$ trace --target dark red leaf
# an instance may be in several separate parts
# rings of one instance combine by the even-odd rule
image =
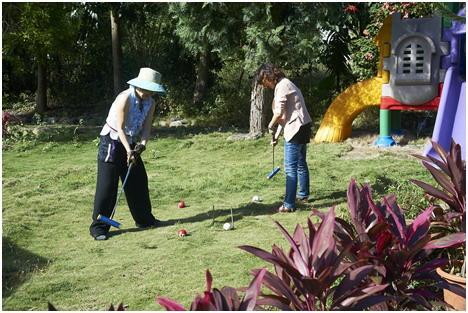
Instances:
[[[216,288],[213,288],[212,295],[213,293],[214,305],[218,311],[229,311],[233,310],[233,308],[229,306],[228,300],[226,298],[221,291]]]
[[[422,188],[425,192],[434,197],[442,200],[448,204],[452,207],[456,205],[453,201],[452,197],[444,192],[424,182],[418,180],[410,179],[410,181]]]
[[[376,293],[378,293],[384,290],[388,287],[388,284],[385,284],[381,285],[377,285],[365,288],[360,292],[359,291],[357,296],[348,297],[343,301],[341,302],[341,306],[346,307],[352,306],[360,301],[360,300],[365,299]]]
[[[307,266],[305,258],[302,256],[298,246],[294,240],[284,227],[279,223],[275,221],[275,223],[289,243],[294,252],[293,256],[294,264],[296,265],[296,269],[304,276],[309,276],[309,270]]]
[[[308,271],[310,270],[309,258],[310,254],[310,246],[308,238],[300,224],[297,224],[293,237],[294,239],[298,244],[299,250],[306,264]]]
[[[425,279],[425,276],[426,278],[428,272],[434,271],[434,270],[439,267],[443,267],[448,263],[447,259],[436,258],[438,259],[435,259],[425,263],[420,267],[415,270],[413,277],[415,279]]]
[[[309,217],[308,219],[307,217],[307,221],[309,232],[309,250],[311,250],[312,249],[313,241],[314,238],[316,233],[316,229],[313,224]]]
[[[297,307],[301,307],[301,302],[297,295],[295,294],[293,290],[280,279],[276,276],[268,272],[266,272],[266,273],[263,280],[264,285],[272,291],[279,296],[285,297],[287,299],[292,302],[293,305]]]
[[[456,190],[453,185],[448,176],[437,169],[431,165],[425,162],[423,162],[423,164],[428,170],[431,174],[436,182],[445,190],[451,194],[454,195],[456,194]]]
[[[326,251],[330,249],[334,249],[335,243],[333,236],[335,219],[334,208],[330,208],[330,210],[321,223],[317,231],[313,240],[313,245],[311,250],[312,258],[312,268],[315,268],[315,264],[322,256]]]
[[[450,234],[444,237],[430,241],[424,247],[424,249],[432,249],[445,248],[458,246],[464,243],[466,239],[466,233],[458,232],[459,233]]]
[[[415,220],[411,223],[407,229],[406,234],[406,243],[410,248],[423,237],[427,234],[430,224],[430,217],[434,208],[432,207],[427,208],[424,212],[418,215]]]
[[[432,145],[437,154],[440,156],[442,161],[446,164],[447,162],[447,153],[443,147],[438,143],[435,141],[433,141],[431,140]]]
[[[259,272],[254,278],[250,284],[246,292],[243,300],[240,305],[239,310],[240,311],[251,311],[255,309],[256,304],[256,300],[260,291],[264,275],[265,275],[267,269],[263,269],[259,271]]]
[[[168,298],[162,297],[158,297],[157,300],[158,303],[162,306],[168,311],[185,311],[185,308],[180,304],[175,301]]]
[[[345,297],[353,292],[355,287],[360,284],[361,281],[371,273],[375,268],[371,265],[366,265],[368,266],[363,266],[353,270],[348,274],[346,276],[340,283],[337,287],[335,291],[333,296],[333,300],[335,303],[343,301]]]
[[[229,287],[226,286],[221,289],[221,292],[223,295],[228,304],[229,310],[231,311],[238,310],[238,309],[240,305],[240,300],[238,295],[236,289]]]
[[[415,155],[414,154],[412,155],[422,160],[424,162],[422,163],[426,162],[430,164],[432,163],[433,164],[437,167],[441,169],[442,171],[448,175],[449,175],[449,170],[446,164],[438,159],[431,156],[423,157],[425,156]]]
[[[212,277],[212,276],[209,270],[207,268],[206,273],[206,291],[211,291],[213,278]]]
[[[190,309],[192,311],[214,311],[217,309],[214,305],[214,299],[211,293],[212,292],[204,292],[204,296],[202,297],[198,295],[197,295],[195,299],[192,303]]]
[[[290,274],[294,276],[301,277],[302,275],[294,268],[276,256],[262,249],[250,246],[239,246],[239,248],[252,254],[274,265],[278,265],[287,270]]]
[[[404,217],[401,212],[401,210],[396,203],[396,199],[394,195],[389,195],[384,198],[385,207],[390,218],[389,217],[388,221],[390,225],[390,229],[395,237],[399,240],[400,243],[404,244],[406,240],[405,239],[405,231],[406,225]]]
[[[292,309],[289,305],[290,302],[285,298],[277,296],[271,295],[265,295],[264,297],[256,301],[259,306],[269,306],[274,307],[282,311],[291,311]]]
[[[351,306],[347,308],[347,310],[356,311],[362,311],[371,307],[387,301],[391,299],[390,297],[382,295],[374,295],[367,297],[359,301],[358,301]]]
[[[448,283],[447,281],[443,280],[441,280],[438,285],[441,288],[446,289],[464,298],[466,297],[466,289],[463,287],[456,284]]]

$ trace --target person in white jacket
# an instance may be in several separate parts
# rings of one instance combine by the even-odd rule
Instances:
[[[98,167],[96,188],[90,233],[95,240],[108,240],[109,225],[98,219],[98,215],[110,217],[115,204],[118,190],[119,178],[123,181],[127,173],[130,163],[133,163],[129,176],[124,188],[125,194],[130,211],[137,227],[142,228],[159,226],[160,221],[153,216],[149,195],[148,179],[145,167],[139,155],[144,151],[149,138],[155,107],[155,103],[152,97],[155,94],[165,94],[164,87],[160,84],[161,73],[149,68],[141,68],[138,77],[127,82],[130,86],[117,96],[110,109],[104,125],[100,133],[100,141],[98,151]]]
[[[261,65],[256,74],[257,83],[266,88],[274,90],[274,97],[272,105],[273,116],[268,126],[270,134],[276,132],[275,128],[279,126],[283,128],[283,135],[285,140],[284,147],[284,165],[286,177],[286,191],[283,203],[278,209],[279,212],[293,212],[296,207],[296,200],[303,202],[307,202],[310,194],[310,189],[309,172],[307,162],[307,145],[310,141],[311,133],[311,118],[306,107],[303,95],[300,90],[294,83],[289,80],[279,68],[272,64],[268,63]],[[277,140],[273,140],[272,144],[277,145]],[[297,192],[297,186],[299,182],[299,192]]]

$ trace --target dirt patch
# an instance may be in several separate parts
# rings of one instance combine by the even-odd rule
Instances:
[[[422,154],[426,143],[430,142],[430,137],[416,137],[414,134],[408,133],[398,136],[393,136],[396,143],[394,146],[386,148],[380,148],[375,146],[374,143],[377,139],[379,135],[377,134],[364,131],[353,131],[353,135],[344,142],[350,145],[352,149],[340,158],[348,160],[357,159],[361,160],[366,159],[374,159],[386,155],[397,155],[406,158],[413,158],[412,154]]]

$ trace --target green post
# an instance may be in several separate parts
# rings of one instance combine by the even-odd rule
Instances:
[[[395,134],[400,134],[402,130],[401,127],[401,110],[395,110],[391,111],[391,132]]]
[[[379,147],[389,147],[395,145],[395,142],[392,137],[390,131],[391,133],[390,125],[391,127],[391,115],[389,110],[381,109],[380,110],[380,133],[379,137],[374,144]]]
[[[385,109],[381,109],[380,112],[380,136],[390,136],[391,132],[391,127],[390,129],[391,122],[391,118],[390,111]]]

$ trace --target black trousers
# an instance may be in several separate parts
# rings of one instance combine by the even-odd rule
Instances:
[[[128,170],[127,161],[127,154],[125,148],[120,142],[113,140],[108,136],[101,136],[99,147],[97,167],[97,178],[96,191],[94,201],[94,206],[90,228],[90,234],[94,237],[108,233],[110,226],[96,219],[99,214],[109,218],[116,202],[117,193],[119,192],[119,179],[123,182]],[[131,214],[137,226],[142,227],[150,226],[154,224],[156,220],[152,213],[152,209],[149,196],[148,181],[147,173],[142,160],[139,156],[132,168],[125,186],[124,191]]]

